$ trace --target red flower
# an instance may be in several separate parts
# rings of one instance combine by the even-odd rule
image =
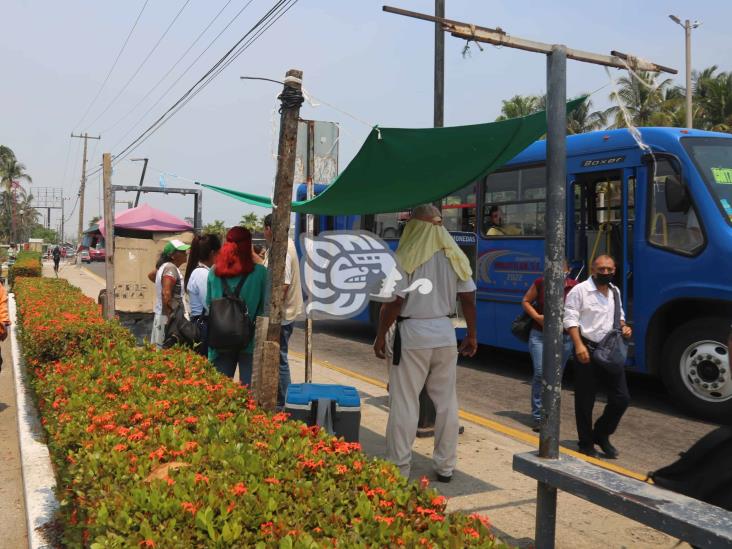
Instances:
[[[118,452],[122,452],[126,450],[127,449],[127,445],[121,443],[116,445],[113,448],[114,451]]]
[[[142,541],[141,541],[139,545],[143,547],[148,547],[152,548],[156,547],[154,540],[150,539],[146,539]]]
[[[432,497],[431,504],[434,506],[442,506],[446,504],[446,498],[443,496],[437,496],[433,498]]]
[[[185,511],[190,513],[191,515],[195,516],[196,513],[198,509],[196,505],[192,503],[188,502],[182,502],[181,504],[181,508]]]
[[[191,416],[187,417],[186,417],[184,421],[189,424],[196,424],[198,421],[199,420],[195,417]]]
[[[232,486],[231,492],[235,495],[241,495],[245,494],[249,491],[248,490],[242,482],[238,482],[233,488]]]
[[[209,485],[209,478],[203,474],[197,473],[195,475],[194,483],[204,482]]]
[[[272,477],[268,477],[264,479],[264,483],[278,485],[280,484],[280,480],[276,478]]]

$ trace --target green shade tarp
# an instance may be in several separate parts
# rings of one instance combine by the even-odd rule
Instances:
[[[340,175],[319,195],[309,200],[292,202],[294,212],[327,215],[367,214],[408,210],[416,205],[435,201],[498,169],[547,132],[546,113],[542,111],[527,116],[498,122],[452,127],[420,129],[374,128],[355,157]],[[272,208],[271,198],[202,183],[202,186],[247,203],[267,208]],[[584,96],[568,103],[567,108],[570,112],[584,101]]]

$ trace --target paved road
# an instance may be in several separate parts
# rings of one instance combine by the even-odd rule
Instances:
[[[616,463],[633,471],[644,474],[671,462],[695,441],[715,427],[715,425],[688,417],[673,405],[670,398],[658,380],[638,375],[629,375],[629,381],[632,403],[613,439],[621,454]],[[529,383],[532,369],[528,354],[519,353],[482,346],[475,358],[459,360],[458,393],[461,408],[468,411],[530,433]],[[315,325],[314,350],[315,358],[387,382],[386,362],[374,357],[371,347],[373,336],[368,326],[354,321],[317,321]],[[565,375],[562,397],[562,415],[561,444],[576,450],[572,373],[570,368]],[[304,348],[303,331],[298,323],[291,342],[291,350],[302,352]],[[93,263],[86,266],[94,273],[104,278],[104,263]],[[597,403],[596,416],[604,404]]]
[[[669,463],[699,438],[714,428],[712,424],[690,418],[674,407],[659,381],[639,375],[630,375],[629,380],[632,403],[613,439],[621,454],[616,464],[643,474]],[[531,363],[528,355],[483,346],[474,358],[460,360],[458,370],[458,397],[462,409],[530,433],[530,406],[529,402]],[[336,365],[383,381],[387,381],[386,362],[375,358],[371,348],[373,338],[368,326],[352,321],[319,321],[315,323],[314,354],[316,360],[324,360]],[[576,432],[574,422],[572,372],[566,371],[562,396],[562,413],[561,444],[576,450]],[[302,352],[304,348],[304,333],[298,325],[291,340],[290,350]],[[601,409],[601,405],[596,406],[596,415]]]

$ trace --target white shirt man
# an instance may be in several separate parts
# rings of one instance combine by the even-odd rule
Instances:
[[[592,277],[574,287],[567,295],[563,323],[574,344],[577,365],[575,369],[575,413],[580,451],[591,456],[598,456],[593,446],[598,443],[607,457],[616,458],[620,454],[610,442],[609,438],[615,431],[629,403],[630,398],[624,368],[616,373],[609,372],[592,360],[592,349],[613,329],[616,297],[620,299],[620,291],[610,282],[615,275],[615,261],[609,256],[603,255],[596,258],[591,267]],[[607,394],[607,404],[600,418],[592,426],[592,413],[597,391],[601,387]],[[631,328],[626,325],[622,303],[618,303],[621,315],[621,326],[624,337],[631,338]]]

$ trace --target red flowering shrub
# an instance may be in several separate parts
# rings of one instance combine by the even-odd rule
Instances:
[[[21,319],[21,341],[26,361],[53,361],[113,342],[113,344],[132,343],[134,340],[130,332],[116,322],[105,321],[101,316],[99,305],[93,300],[83,295],[79,289],[60,279],[40,278],[18,278],[14,289]]]
[[[67,547],[281,547],[358,546],[497,547],[484,517],[445,512],[446,499],[427,487],[406,481],[392,464],[363,455],[359,445],[338,440],[316,428],[288,420],[286,414],[266,414],[256,407],[247,390],[217,373],[209,363],[194,353],[176,349],[165,351],[134,347],[128,338],[119,342],[109,338],[105,325],[92,316],[84,300],[66,300],[72,289],[61,282],[43,280],[35,285],[18,280],[18,297],[26,358],[34,373],[32,378],[57,475],[63,541]],[[57,332],[73,339],[78,333],[66,329],[66,323],[104,332],[106,338],[74,344],[84,353],[55,355],[55,345],[31,343],[48,309],[55,311],[61,301],[77,319],[62,319]]]

